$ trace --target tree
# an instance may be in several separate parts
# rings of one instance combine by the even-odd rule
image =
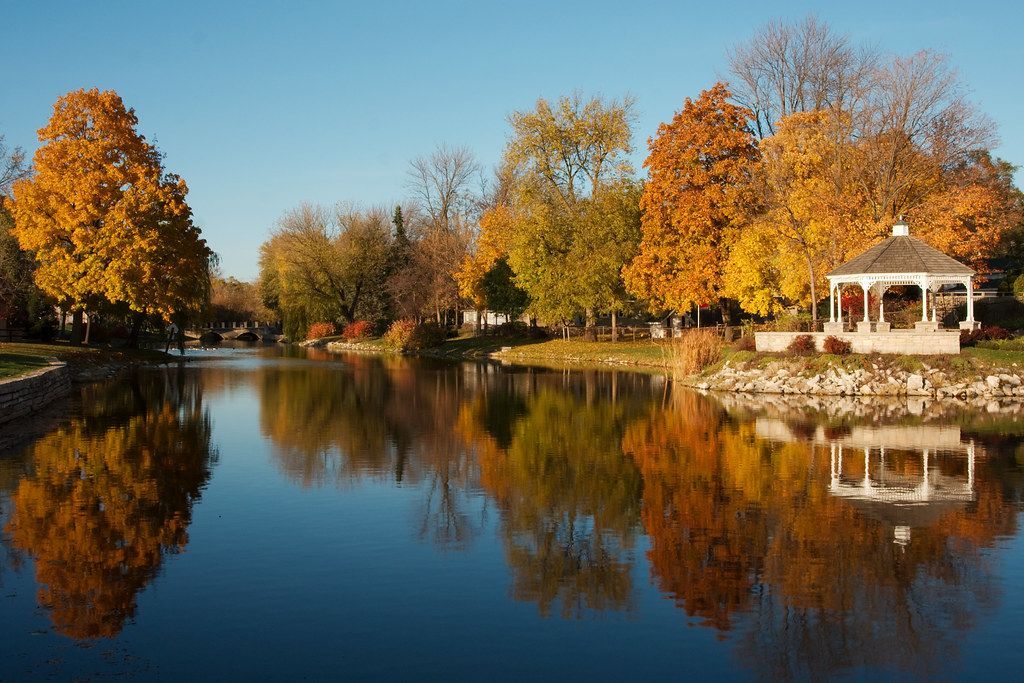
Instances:
[[[185,181],[163,169],[159,152],[136,131],[138,119],[114,91],[76,90],[58,99],[49,123],[38,132],[42,144],[34,156],[35,175],[14,182],[15,234],[22,248],[33,252],[39,263],[34,275],[38,287],[74,312],[79,324],[82,310],[106,303],[122,303],[137,314],[158,314],[166,319],[199,311],[208,296],[208,271],[212,254],[192,220]]]
[[[499,258],[483,276],[481,284],[484,303],[487,309],[505,314],[510,322],[518,319],[525,311],[529,303],[529,296],[515,284],[513,271],[505,258]]]
[[[8,327],[15,325],[25,325],[31,332],[40,333],[46,331],[46,326],[53,322],[52,303],[33,283],[34,260],[30,254],[21,249],[17,240],[13,234],[13,219],[6,207],[4,198],[0,196],[0,321],[6,321]]]
[[[472,181],[479,173],[479,166],[469,148],[453,147],[443,144],[430,154],[412,159],[408,173],[409,185],[425,218],[421,226],[413,253],[414,267],[419,287],[427,292],[428,305],[440,324],[446,311],[457,308],[459,303],[459,288],[456,276],[472,240],[472,228],[479,204],[477,197],[471,188]]]
[[[211,298],[209,316],[212,321],[264,321],[269,320],[272,314],[261,299],[259,288],[255,283],[241,281],[233,277],[224,278],[215,276],[211,278]]]
[[[824,286],[826,273],[839,264],[853,243],[857,243],[856,232],[849,229],[852,212],[856,212],[857,196],[844,195],[842,185],[834,182],[850,153],[837,138],[836,131],[844,127],[840,114],[828,111],[791,114],[776,125],[776,134],[760,142],[761,159],[752,176],[752,186],[760,201],[761,212],[751,218],[730,253],[725,275],[726,290],[747,310],[762,314],[777,310],[773,294],[808,305],[816,324],[819,287]]]
[[[6,145],[4,135],[0,134],[0,197],[9,196],[11,187],[14,182],[28,176],[30,172],[30,168],[26,162],[26,155],[20,147],[10,148]]]
[[[280,219],[277,230],[261,248],[261,289],[265,300],[276,304],[285,320],[286,334],[297,338],[309,323],[320,321],[352,322],[358,319],[379,319],[387,305],[385,288],[392,243],[387,213],[379,209],[362,210],[340,206],[332,213],[319,206],[303,204],[287,213]]]
[[[512,178],[511,200],[513,225],[507,245],[508,259],[516,277],[516,284],[529,294],[531,311],[546,319],[567,320],[582,312],[590,332],[597,310],[619,310],[622,266],[631,257],[637,243],[635,186],[629,181],[633,171],[626,156],[630,151],[632,99],[607,100],[597,97],[586,100],[576,92],[552,105],[541,98],[533,111],[514,112],[509,118],[513,133],[504,158]]]
[[[858,107],[866,89],[868,81],[878,62],[877,56],[871,51],[856,48],[845,35],[838,34],[827,24],[810,15],[801,21],[787,24],[780,21],[770,22],[759,29],[749,41],[730,50],[726,56],[734,79],[734,92],[737,102],[751,111],[751,118],[759,138],[766,138],[776,133],[777,122],[792,114],[830,109],[848,111]]]
[[[632,293],[650,302],[652,310],[666,307],[678,311],[724,298],[723,267],[740,226],[755,201],[750,192],[750,178],[759,154],[754,137],[748,128],[751,111],[728,102],[731,94],[725,84],[718,83],[694,100],[687,98],[682,109],[671,121],[660,125],[656,136],[649,141],[650,154],[644,164],[651,174],[641,198],[642,220],[642,238],[638,254],[624,271],[626,285]]]
[[[514,228],[512,210],[507,204],[499,203],[483,212],[479,221],[479,228],[474,252],[466,255],[460,268],[456,274],[460,295],[471,302],[479,310],[488,306],[484,280],[500,259],[506,258],[508,251],[511,232]]]

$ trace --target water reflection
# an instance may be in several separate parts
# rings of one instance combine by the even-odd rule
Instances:
[[[187,545],[192,506],[209,476],[215,455],[210,443],[211,421],[203,406],[200,384],[188,375],[168,373],[158,381],[115,383],[90,387],[82,400],[88,411],[35,442],[28,451],[30,474],[22,478],[11,496],[10,518],[5,530],[14,549],[34,559],[39,604],[47,609],[57,632],[82,639],[114,636],[135,615],[137,594],[158,574],[164,555],[181,551]]]
[[[701,625],[723,641],[737,663],[768,677],[825,677],[848,672],[904,672],[926,677],[941,675],[968,632],[999,606],[1003,586],[993,567],[1001,539],[1018,535],[1017,517],[1024,492],[1019,415],[1011,410],[971,413],[938,405],[850,400],[796,402],[783,396],[754,401],[673,390],[658,378],[628,373],[507,368],[486,364],[425,363],[397,357],[350,356],[343,359],[288,358],[241,364],[211,364],[188,374],[149,373],[133,382],[94,388],[85,404],[96,408],[38,440],[30,450],[30,474],[16,485],[7,532],[14,547],[35,559],[40,597],[61,632],[80,638],[114,635],[135,612],[135,596],[157,574],[164,556],[185,547],[191,511],[216,459],[206,398],[243,389],[258,397],[258,424],[281,484],[304,500],[309,490],[343,497],[365,485],[397,492],[412,503],[407,538],[470,557],[491,542],[508,567],[508,595],[542,617],[588,620],[608,612],[643,619],[644,594],[671,600],[671,630],[686,638],[685,624]],[[395,515],[393,507],[380,506],[366,515]],[[408,582],[417,582],[416,567],[408,567]]]
[[[998,596],[985,552],[999,537],[1015,534],[1020,473],[1005,448],[989,449],[955,424],[922,422],[922,410],[856,403],[830,417],[827,406],[723,403],[688,391],[670,392],[654,378],[598,372],[504,371],[477,365],[422,367],[405,360],[352,357],[343,372],[297,366],[261,370],[262,428],[275,444],[283,472],[304,486],[374,477],[397,483],[430,481],[419,536],[464,549],[481,528],[459,505],[467,491],[481,489],[499,512],[498,530],[512,576],[511,597],[536,604],[541,615],[576,618],[604,610],[634,610],[638,589],[633,580],[638,536],[649,537],[648,563],[652,580],[690,619],[732,639],[741,660],[774,676],[825,675],[851,667],[892,668],[932,674],[982,612],[991,607]]]

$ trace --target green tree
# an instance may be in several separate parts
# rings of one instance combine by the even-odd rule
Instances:
[[[638,191],[630,180],[633,170],[626,157],[632,149],[630,124],[632,100],[584,99],[580,94],[560,98],[554,105],[541,98],[533,111],[515,112],[509,117],[513,133],[504,157],[514,179],[510,198],[514,223],[508,246],[508,260],[516,275],[516,283],[530,296],[532,310],[542,318],[565,320],[583,312],[588,328],[592,328],[597,310],[619,310],[624,300],[620,277],[621,268],[631,258],[639,238]]]

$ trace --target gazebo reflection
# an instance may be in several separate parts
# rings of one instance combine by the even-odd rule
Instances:
[[[973,440],[962,441],[958,426],[919,425],[914,427],[892,426],[866,426],[854,427],[839,434],[831,433],[819,425],[810,436],[811,443],[829,446],[830,462],[829,494],[847,501],[863,514],[893,526],[893,543],[903,546],[910,544],[913,528],[930,526],[955,509],[965,507],[975,501],[975,466],[977,447]],[[757,419],[757,435],[773,440],[793,441],[798,439],[783,421],[772,419]]]

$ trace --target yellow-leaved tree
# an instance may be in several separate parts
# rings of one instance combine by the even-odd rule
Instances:
[[[95,89],[70,92],[57,100],[49,123],[37,132],[41,145],[33,157],[34,174],[13,184],[14,233],[23,249],[33,251],[39,264],[34,274],[38,287],[75,313],[77,339],[82,311],[107,303],[124,305],[137,314],[183,319],[203,307],[209,298],[209,266],[212,253],[199,233],[186,200],[188,188],[183,179],[164,170],[159,151],[136,130],[138,119],[116,92]]]
[[[745,310],[763,315],[778,312],[780,298],[809,306],[816,322],[816,304],[822,291],[826,291],[825,275],[853,250],[863,246],[863,230],[850,229],[858,223],[855,214],[863,203],[844,174],[848,146],[840,139],[846,127],[843,113],[834,111],[796,112],[776,123],[776,134],[760,142],[761,158],[752,177],[752,186],[759,199],[761,211],[749,219],[730,253],[725,270],[725,286],[727,293],[738,301]]]

